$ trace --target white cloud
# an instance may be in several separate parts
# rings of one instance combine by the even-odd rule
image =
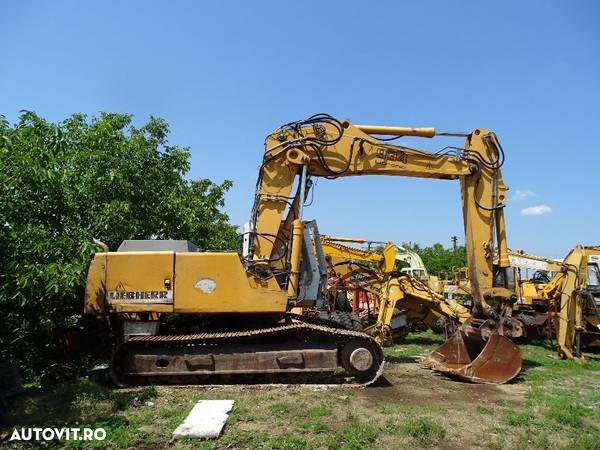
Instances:
[[[538,216],[553,212],[552,211],[552,208],[547,205],[543,204],[527,207],[521,210],[521,214],[523,215],[530,216]]]
[[[532,197],[536,195],[533,191],[529,190],[517,190],[513,196],[512,199],[514,201],[522,201],[530,197]]]

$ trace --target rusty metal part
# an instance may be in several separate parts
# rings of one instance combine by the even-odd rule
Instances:
[[[332,375],[340,364],[348,374],[364,385],[372,384],[382,373],[384,362],[382,349],[373,338],[363,333],[307,323],[297,322],[272,327],[245,331],[178,335],[136,336],[129,338],[115,351],[111,373],[114,381],[121,385],[152,383],[182,383],[213,381],[215,377],[230,377],[233,383],[237,375],[245,383],[247,375],[276,375],[293,376],[301,374],[320,375]]]
[[[501,384],[508,382],[519,374],[522,364],[521,353],[518,347],[508,338],[497,333],[491,334],[485,341],[480,335],[474,334],[468,336],[463,330],[459,330],[447,341],[429,355],[419,359],[421,366],[452,377],[476,383]]]
[[[582,332],[580,338],[581,344],[580,344],[583,348],[587,349],[588,348],[592,348],[596,350],[600,347],[600,333],[590,332]]]
[[[537,311],[527,305],[526,305],[517,312],[512,318],[521,321],[523,333],[522,337],[526,339],[545,339],[553,337],[554,334],[552,321],[548,312]]]
[[[298,348],[287,346],[280,346],[261,351],[259,346],[253,345],[233,345],[222,348],[210,346],[195,346],[192,352],[190,347],[161,348],[152,348],[129,355],[127,361],[128,373],[143,377],[171,376],[175,377],[182,374],[209,375],[260,373],[302,372],[334,372],[337,367],[337,349],[333,346]]]
[[[374,361],[373,356],[368,349],[361,346],[356,347],[346,351],[348,355],[348,363],[354,372],[359,373],[365,372],[369,370],[372,366]]]

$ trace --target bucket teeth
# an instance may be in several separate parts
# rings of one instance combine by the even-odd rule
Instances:
[[[502,384],[508,382],[517,376],[521,370],[522,360],[519,348],[508,338],[496,333],[491,334],[485,341],[478,336],[469,337],[460,329],[454,334],[442,345],[427,356],[419,358],[418,362],[424,368],[455,378],[476,383]]]

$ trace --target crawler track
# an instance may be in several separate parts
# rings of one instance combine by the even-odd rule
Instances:
[[[333,376],[339,366],[343,367],[347,376],[364,385],[371,385],[383,372],[384,360],[382,349],[374,339],[364,333],[304,322],[294,322],[271,327],[241,331],[175,335],[133,336],[120,345],[114,354],[111,375],[117,384],[128,385],[153,383],[162,384],[247,383],[263,379],[282,379],[295,382],[320,382]],[[288,317],[300,321],[302,316],[290,315]]]

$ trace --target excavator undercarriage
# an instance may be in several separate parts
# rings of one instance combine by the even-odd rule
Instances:
[[[119,346],[114,355],[111,376],[120,384],[162,383],[166,384],[228,381],[226,382],[261,380],[275,378],[308,382],[321,380],[325,377],[330,378],[340,366],[344,368],[346,375],[365,385],[375,382],[382,372],[384,362],[383,353],[376,341],[363,333],[297,321],[299,317],[290,315],[287,322],[268,328],[258,328],[241,331],[232,331],[178,335],[133,336]]]

